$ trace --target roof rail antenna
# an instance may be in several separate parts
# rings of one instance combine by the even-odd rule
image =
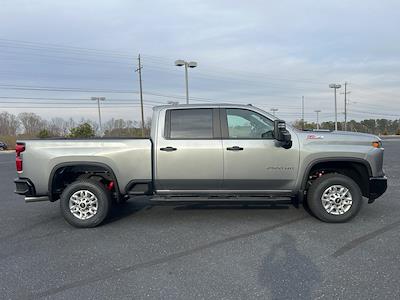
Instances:
[[[249,106],[253,106],[253,105],[249,103],[250,104],[246,104]]]

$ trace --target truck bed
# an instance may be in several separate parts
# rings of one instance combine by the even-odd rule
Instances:
[[[89,139],[57,139],[35,140],[19,140],[18,143],[25,143],[25,151],[21,154],[23,161],[23,170],[19,175],[20,178],[30,178],[34,186],[38,196],[47,194],[49,188],[48,183],[50,174],[56,169],[64,164],[80,162],[91,164],[102,164],[110,168],[114,172],[115,176],[118,181],[121,192],[124,192],[126,187],[131,179],[152,180],[152,141],[147,138],[91,138]]]

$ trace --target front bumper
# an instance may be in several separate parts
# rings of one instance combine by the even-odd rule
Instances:
[[[383,177],[371,177],[369,180],[369,201],[367,202],[371,203],[375,201],[374,200],[381,196],[386,190],[387,188],[387,177],[385,176],[381,176]]]

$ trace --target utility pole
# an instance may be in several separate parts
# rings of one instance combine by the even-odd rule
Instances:
[[[335,112],[335,131],[339,130],[338,129],[337,124],[337,96],[336,98],[337,93],[337,89],[341,88],[341,85],[339,84],[330,84],[329,87],[334,89],[334,96]]]
[[[137,72],[138,72],[139,76],[140,97],[141,107],[141,111],[142,135],[144,138],[145,134],[145,130],[144,117],[143,98],[142,81],[141,71],[143,67],[142,68],[141,62],[141,58],[139,53],[138,58],[138,68],[134,71]]]
[[[91,100],[96,101],[97,101],[98,107],[98,111],[99,125],[99,129],[100,133],[102,133],[102,129],[101,114],[100,105],[100,101],[105,101],[106,98],[104,97],[91,97]]]
[[[304,96],[302,96],[302,130],[304,130]]]
[[[322,111],[320,110],[315,110],[315,111],[317,115],[316,123],[317,127],[317,130],[320,129],[319,122],[319,113]]]
[[[276,108],[271,108],[271,110],[273,114],[274,117],[275,115],[275,113],[279,110]]]

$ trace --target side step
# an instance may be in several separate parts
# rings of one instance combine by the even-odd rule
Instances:
[[[224,196],[226,197],[218,196],[159,196],[155,196],[150,199],[151,202],[178,204],[176,203],[195,203],[218,204],[293,204],[293,200],[291,197],[277,196]]]

